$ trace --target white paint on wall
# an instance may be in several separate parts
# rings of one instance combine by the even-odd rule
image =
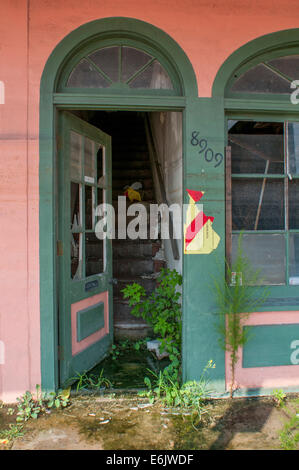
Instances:
[[[0,81],[0,104],[5,104],[5,86],[3,81]]]

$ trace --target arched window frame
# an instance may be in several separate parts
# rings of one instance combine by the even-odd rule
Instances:
[[[299,45],[295,47],[282,47],[255,55],[256,56],[245,61],[232,73],[227,82],[225,87],[224,94],[225,99],[232,99],[251,100],[265,101],[265,107],[267,107],[267,102],[273,101],[277,101],[277,103],[283,103],[288,104],[290,100],[288,94],[268,93],[251,93],[232,91],[231,89],[235,81],[243,75],[243,74],[261,63],[268,62],[274,59],[294,55],[299,55]],[[290,86],[290,94],[293,90]],[[299,70],[298,72],[298,80],[299,78]],[[290,80],[291,85],[292,80]]]
[[[56,82],[56,93],[63,93],[69,94],[76,93],[104,95],[133,95],[138,96],[142,95],[157,96],[183,96],[183,92],[180,79],[173,65],[165,54],[148,44],[136,38],[114,36],[113,38],[106,38],[100,40],[96,39],[73,53],[69,58]],[[125,46],[135,48],[148,54],[157,60],[162,66],[168,74],[174,89],[142,89],[130,88],[120,83],[113,83],[113,86],[106,88],[87,88],[71,87],[67,86],[67,81],[72,71],[81,60],[100,49],[115,46]]]
[[[294,55],[299,55],[299,30],[290,30],[267,35],[252,41],[234,52],[224,63],[219,70],[213,85],[213,97],[220,97],[224,99],[227,154],[226,179],[226,250],[227,258],[231,261],[231,241],[233,232],[231,222],[232,198],[231,200],[232,178],[230,161],[231,155],[228,139],[228,124],[230,120],[269,122],[279,122],[283,123],[292,122],[299,124],[299,105],[292,104],[291,95],[294,91],[290,81],[290,94],[258,93],[248,93],[231,91],[232,84],[245,72],[259,64],[280,57]],[[296,284],[291,286],[289,264],[289,237],[299,232],[299,230],[284,229],[283,233],[285,237],[285,254],[286,258],[285,283],[281,284],[270,283],[270,294],[272,305],[266,306],[262,310],[276,309],[280,310],[288,304],[288,309],[297,309]],[[283,177],[286,181],[290,181],[285,166]],[[293,175],[292,179],[299,182],[299,175]],[[252,173],[251,177],[256,176]],[[268,233],[276,233],[270,231]]]

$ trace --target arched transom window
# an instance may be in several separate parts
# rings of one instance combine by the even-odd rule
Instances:
[[[232,77],[227,88],[226,96],[233,96],[232,94],[237,93],[252,94],[257,93],[278,95],[279,94],[290,94],[290,84],[295,80],[299,79],[299,54],[295,54],[271,58],[264,57],[262,60],[248,68],[248,65],[245,65],[235,72]]]
[[[68,70],[63,79],[62,88],[66,91],[79,88],[91,91],[119,93],[129,92],[135,93],[155,91],[170,94],[180,94],[175,84],[175,78],[171,77],[169,72],[157,57],[154,51],[145,51],[138,48],[125,45],[113,45],[88,52],[79,58],[76,62],[72,61],[72,66]]]

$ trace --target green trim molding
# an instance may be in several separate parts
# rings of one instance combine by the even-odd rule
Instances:
[[[272,33],[259,37],[245,44],[231,54],[225,61],[220,68],[215,78],[212,89],[212,96],[215,97],[226,96],[226,91],[234,77],[234,75],[240,71],[244,72],[255,65],[267,58],[269,60],[284,54],[299,54],[299,29],[293,29],[285,30]]]

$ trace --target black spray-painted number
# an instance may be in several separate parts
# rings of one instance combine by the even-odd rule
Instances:
[[[209,163],[210,163],[214,161],[217,163],[214,165],[215,168],[219,166],[222,162],[224,157],[222,153],[214,153],[214,152],[209,146],[208,148],[208,143],[207,139],[204,138],[198,139],[199,133],[199,131],[193,131],[191,134],[191,140],[190,142],[192,146],[198,146],[200,147],[199,154],[203,153],[204,155],[205,160]]]

